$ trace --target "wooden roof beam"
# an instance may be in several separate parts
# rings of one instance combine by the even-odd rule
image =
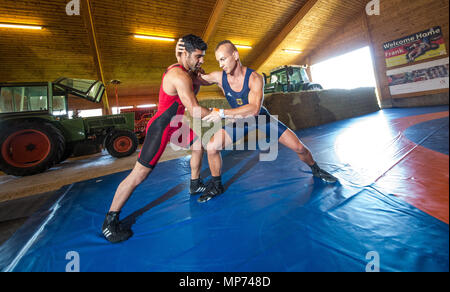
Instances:
[[[97,78],[104,84],[105,88],[104,96],[102,100],[104,108],[105,114],[111,114],[106,87],[107,85],[104,75],[101,59],[101,54],[98,45],[95,28],[90,0],[84,0],[82,3],[84,11],[88,12],[83,14],[84,22],[87,30],[91,48],[93,53],[93,57],[94,63],[97,73]]]
[[[202,38],[207,44],[208,42],[214,34],[217,29],[217,26],[221,17],[222,17],[225,10],[229,1],[230,0],[217,0],[215,4],[214,8],[210,16],[207,24],[203,33]]]
[[[306,3],[305,3],[297,13],[287,24],[273,40],[268,44],[265,42],[259,45],[257,52],[258,52],[256,60],[249,66],[257,70],[263,65],[265,61],[269,59],[279,46],[289,34],[300,22],[308,13],[315,5],[319,0],[310,0]]]

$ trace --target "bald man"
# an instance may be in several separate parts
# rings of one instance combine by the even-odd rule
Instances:
[[[198,200],[200,202],[205,202],[221,194],[224,190],[221,179],[222,160],[220,151],[230,144],[234,143],[251,131],[258,129],[264,131],[268,135],[272,132],[276,133],[279,142],[295,152],[301,161],[311,167],[313,176],[319,178],[328,183],[335,183],[338,179],[319,167],[313,158],[311,152],[300,140],[292,130],[269,114],[268,110],[262,106],[264,94],[264,80],[262,76],[253,70],[242,65],[238,51],[231,41],[226,40],[219,43],[215,50],[215,57],[223,71],[218,71],[207,74],[201,74],[202,85],[218,85],[222,90],[232,109],[216,109],[202,119],[206,121],[215,121],[219,118],[225,118],[240,119],[251,116],[266,116],[265,123],[258,120],[239,134],[233,129],[237,126],[227,126],[216,132],[207,145],[207,155],[212,177],[205,190]],[[182,42],[178,41],[177,52],[183,52]]]

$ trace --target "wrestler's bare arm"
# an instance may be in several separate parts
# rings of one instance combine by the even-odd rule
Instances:
[[[165,78],[164,82],[168,81],[168,87],[173,87],[179,97],[181,101],[192,117],[199,118],[205,117],[211,113],[211,111],[205,108],[200,106],[193,90],[193,82],[190,76],[185,72],[180,69],[179,71],[175,68],[168,73]]]
[[[207,86],[215,84],[219,86],[220,87],[222,87],[222,71],[215,71],[208,74],[198,74],[198,79],[202,82],[201,85],[205,85]]]

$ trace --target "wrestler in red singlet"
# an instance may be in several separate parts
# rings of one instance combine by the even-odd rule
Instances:
[[[174,68],[178,67],[187,72],[187,71],[181,64],[176,64],[169,67],[163,75],[159,95],[159,100],[158,111],[147,124],[146,133],[146,137],[142,148],[138,158],[139,163],[146,167],[154,168],[164,151],[169,141],[170,142],[176,142],[175,144],[181,147],[186,148],[192,145],[196,138],[196,136],[193,131],[182,123],[181,119],[185,111],[185,107],[182,103],[178,95],[168,95],[165,91],[164,93],[163,84],[164,78],[168,71]],[[177,141],[170,141],[173,134],[182,128],[189,130],[179,135]],[[172,119],[177,115],[177,120]],[[194,92],[196,91],[194,87]]]

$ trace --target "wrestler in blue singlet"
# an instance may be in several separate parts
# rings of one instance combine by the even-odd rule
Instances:
[[[235,123],[229,124],[223,127],[232,139],[233,143],[239,140],[249,132],[258,129],[264,131],[268,139],[272,129],[272,133],[277,133],[278,137],[277,141],[287,128],[284,124],[271,115],[265,107],[262,105],[259,113],[260,116],[266,116],[265,123],[261,124],[260,120],[256,119],[257,123],[244,123],[244,131],[236,131],[237,124]],[[249,103],[248,99],[248,95],[250,91],[249,84],[249,80],[253,70],[247,67],[245,75],[243,88],[239,93],[232,90],[228,82],[226,71],[223,71],[222,80],[222,87],[227,100],[231,107],[234,108],[240,107]]]

